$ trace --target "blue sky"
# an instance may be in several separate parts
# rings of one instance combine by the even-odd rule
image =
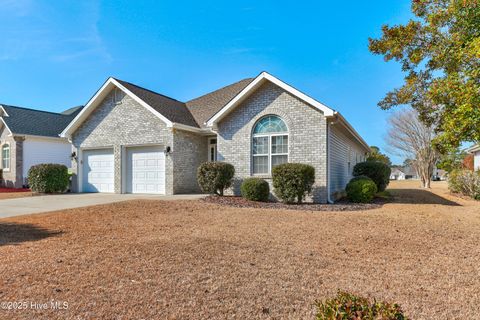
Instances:
[[[61,111],[75,105],[85,104],[109,76],[117,77],[184,101],[246,77],[252,77],[265,70],[342,113],[365,139],[370,144],[385,147],[386,120],[389,113],[378,108],[377,103],[387,91],[402,84],[402,75],[398,64],[384,62],[382,57],[372,55],[368,50],[368,37],[379,37],[382,24],[396,24],[406,22],[410,17],[410,0],[332,1],[112,1],[0,0],[0,102],[52,111]],[[401,162],[400,158],[393,156],[395,162]]]

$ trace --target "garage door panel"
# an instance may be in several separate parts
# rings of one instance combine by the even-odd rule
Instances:
[[[165,155],[163,152],[161,147],[141,147],[137,148],[131,148],[127,150],[127,192],[132,193],[152,193],[165,194]]]
[[[83,192],[97,192],[114,193],[114,161],[113,150],[109,149],[101,150],[87,150],[83,152],[83,184],[82,188]]]

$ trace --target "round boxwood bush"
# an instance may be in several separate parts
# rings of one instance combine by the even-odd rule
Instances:
[[[258,178],[248,178],[243,181],[241,188],[241,195],[246,199],[254,201],[260,201],[264,202],[268,201],[270,190],[268,182],[262,179]]]
[[[389,166],[381,162],[375,161],[365,161],[367,162],[362,162],[355,165],[353,171],[353,176],[366,176],[373,180],[377,187],[378,191],[384,191],[389,184],[390,178],[391,170]]]
[[[311,193],[313,185],[315,181],[315,169],[309,165],[297,163],[285,163],[277,166],[273,168],[272,173],[274,192],[283,202],[290,204],[295,202],[301,203],[305,198],[307,194]]]
[[[68,188],[69,184],[69,176],[68,169],[65,165],[57,164],[41,164],[30,167],[28,174],[28,181],[30,189],[34,192],[41,193],[61,193],[65,192]]]
[[[351,201],[357,203],[367,203],[372,201],[374,197],[378,190],[376,185],[373,180],[368,177],[364,176],[359,176],[350,180],[346,187],[347,198]]]
[[[232,185],[233,179],[235,172],[234,166],[228,163],[224,162],[206,162],[201,164],[197,170],[197,177],[198,183],[203,192],[213,194],[217,194],[223,196],[224,190],[228,188]]]
[[[348,320],[352,319],[373,320],[381,319],[384,320],[408,320],[407,316],[405,316],[401,308],[398,304],[378,301],[374,300],[373,302],[366,298],[357,296],[346,292],[338,292],[336,297],[321,302],[317,302],[318,311],[316,317],[317,320]]]

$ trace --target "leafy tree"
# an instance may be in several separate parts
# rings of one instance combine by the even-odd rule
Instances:
[[[466,156],[467,156],[465,152],[464,151],[460,151],[459,148],[454,149],[454,150],[441,155],[439,160],[437,164],[437,168],[440,169],[444,170],[448,172],[452,172],[453,170],[462,168],[463,166],[463,162]]]
[[[389,166],[391,166],[391,162],[389,157],[386,155],[380,152],[380,148],[376,146],[370,146],[370,153],[368,157],[367,156],[367,161],[376,161],[381,162],[388,165]]]
[[[381,108],[386,109],[405,104],[411,105],[419,114],[422,121],[429,125],[434,124],[438,134],[434,142],[441,151],[458,147],[462,141],[480,141],[480,59],[480,0],[412,0],[412,12],[416,17],[404,25],[389,26],[385,24],[382,28],[383,34],[380,39],[369,39],[369,48],[372,53],[383,55],[386,61],[394,60],[400,62],[406,77],[403,86],[388,93],[379,104]]]

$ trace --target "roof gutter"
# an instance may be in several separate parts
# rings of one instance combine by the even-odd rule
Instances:
[[[191,126],[178,123],[172,123],[172,125],[167,127],[170,127],[174,129],[175,129],[192,132],[206,135],[211,134],[214,132],[209,128],[199,128]]]

